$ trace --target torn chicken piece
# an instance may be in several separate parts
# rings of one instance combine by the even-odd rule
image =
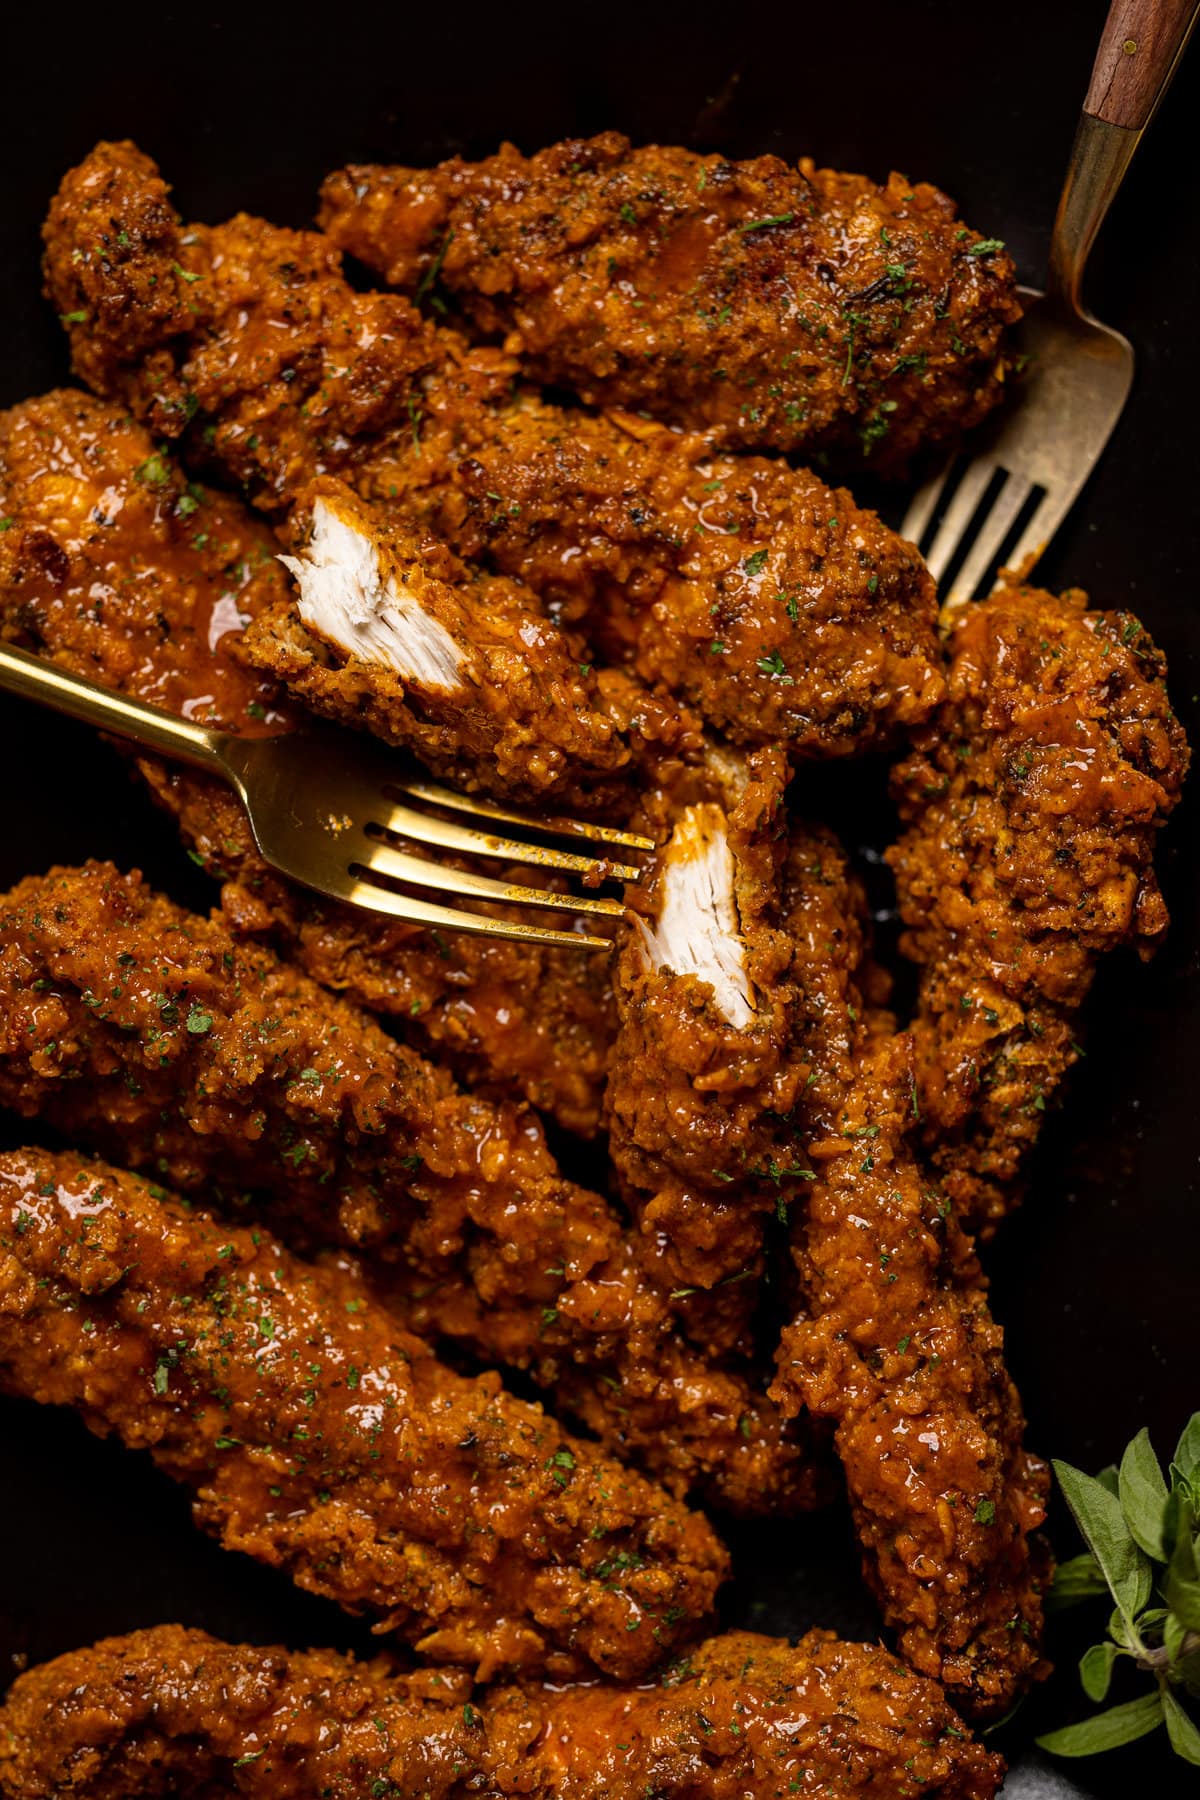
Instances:
[[[741,162],[673,147],[636,147],[618,133],[572,139],[525,158],[510,144],[476,165],[455,157],[429,170],[353,165],[326,180],[320,222],[333,241],[397,285],[414,290],[436,280],[477,330],[504,340],[535,380],[572,390],[590,404],[628,407],[713,436],[731,448],[813,452],[852,449],[872,466],[901,471],[918,449],[956,440],[999,402],[1014,362],[1009,330],[1021,313],[1013,263],[1001,243],[965,228],[940,190],[893,173],[886,184],[767,156]]]
[[[941,696],[934,587],[917,554],[843,492],[771,458],[712,458],[710,445],[636,419],[594,418],[512,393],[513,360],[425,322],[400,296],[356,293],[342,277],[338,252],[318,234],[289,232],[249,218],[182,231],[154,165],[131,145],[101,145],[63,180],[46,227],[47,290],[70,332],[75,369],[98,391],[121,396],[160,434],[182,439],[186,457],[218,465],[267,510],[282,513],[315,475],[337,474],[405,529],[431,530],[463,556],[525,582],[552,619],[581,623],[609,661],[624,661],[643,684],[694,705],[721,733],[749,746],[784,741],[800,756],[844,755],[886,742],[926,718]],[[670,723],[674,709],[648,692],[633,712],[645,736]]]
[[[732,1510],[799,1509],[826,1497],[827,1476],[740,1367],[709,1362],[675,1330],[668,1294],[644,1268],[620,1216],[604,1198],[562,1178],[531,1112],[463,1093],[439,1070],[265,948],[235,939],[221,915],[196,916],[106,864],[29,878],[0,900],[0,1101],[25,1117],[39,1116],[113,1160],[157,1172],[182,1191],[233,1205],[256,1189],[276,1226],[301,1248],[342,1247],[370,1253],[372,1272],[414,1331],[456,1342],[482,1359],[528,1370],[540,1385],[559,1388],[592,1429],[653,1468],[679,1492],[698,1486]]]
[[[283,724],[276,688],[245,667],[240,650],[247,623],[289,603],[275,537],[236,500],[184,478],[175,464],[124,410],[80,392],[59,389],[0,414],[0,513],[9,523],[0,537],[0,634],[116,691],[246,734]],[[239,801],[224,785],[191,770],[142,758],[137,765],[205,868],[223,883],[227,913],[240,930],[281,942],[315,980],[393,1018],[408,1038],[447,1057],[475,1083],[518,1092],[573,1131],[592,1136],[597,1129],[606,1055],[614,1024],[607,973],[599,959],[554,948],[432,932],[327,901],[287,883],[261,861]],[[522,868],[519,880],[551,883],[553,877]]]
[[[662,853],[663,874],[660,912],[643,930],[643,957],[652,970],[694,977],[709,984],[716,1012],[736,1031],[743,1031],[756,1014],[755,1000],[746,968],[734,894],[735,865],[728,838],[728,823],[722,807],[711,801],[685,806]]]
[[[673,1292],[684,1327],[709,1349],[745,1347],[764,1267],[764,1216],[785,1211],[802,1173],[779,1155],[781,1117],[790,1113],[805,1078],[796,1050],[803,1020],[790,970],[792,951],[780,914],[781,861],[788,841],[783,800],[790,770],[784,753],[712,754],[705,770],[684,772],[648,797],[637,825],[655,834],[661,846],[621,948],[616,984],[619,1031],[610,1059],[606,1107],[612,1157],[651,1267]]]
[[[327,476],[299,497],[291,518],[297,553],[283,559],[297,581],[297,593],[259,615],[245,635],[244,649],[252,663],[313,711],[414,751],[431,769],[463,788],[520,804],[548,804],[557,811],[611,809],[622,800],[631,751],[602,707],[589,664],[581,663],[564,633],[541,616],[535,599],[511,579],[470,573],[444,545],[386,522],[341,482]]]
[[[1016,1198],[1021,1167],[1063,1076],[1078,1056],[1079,1011],[1103,953],[1126,944],[1150,954],[1166,930],[1167,916],[1152,861],[1157,834],[1178,799],[1190,753],[1165,689],[1165,661],[1136,617],[1126,612],[1089,612],[1084,595],[1017,588],[1002,591],[951,620],[948,699],[894,773],[893,788],[907,830],[886,857],[896,874],[905,952],[922,971],[913,1031],[925,1148],[959,1214],[975,1228],[991,1229]]]
[[[221,1223],[132,1176],[73,1155],[30,1150],[0,1155],[0,1391],[77,1410],[91,1429],[142,1449],[193,1494],[195,1520],[230,1549],[242,1550],[441,1661],[464,1665],[485,1680],[499,1669],[639,1676],[707,1617],[728,1560],[705,1521],[532,1406],[506,1394],[494,1373],[467,1380],[437,1362],[424,1343],[400,1330],[351,1271],[301,1262],[267,1232]]]
[[[970,1716],[998,1717],[1047,1666],[1041,1660],[1042,1592],[1050,1574],[1048,1556],[1034,1533],[1043,1520],[1049,1472],[1024,1448],[1021,1404],[1002,1360],[1002,1332],[989,1316],[984,1275],[950,1201],[926,1179],[912,1152],[919,1116],[912,1041],[866,1009],[856,979],[864,944],[852,883],[829,841],[804,835],[793,844],[787,878],[788,922],[801,951],[796,970],[809,999],[808,1079],[796,1149],[815,1175],[792,1224],[798,1310],[780,1345],[774,1395],[786,1410],[802,1406],[832,1422],[869,1583],[908,1663],[940,1681]]]
[[[395,674],[434,701],[452,697],[461,705],[480,673],[464,623],[464,610],[451,595],[436,591],[414,555],[404,560],[385,543],[369,512],[341,483],[329,479],[305,496],[301,504],[308,517],[307,533],[297,555],[280,558],[296,579],[299,594],[290,612],[307,630],[354,662]]]
[[[536,1686],[493,1689],[471,1701],[469,1684],[442,1670],[399,1672],[330,1652],[228,1644],[198,1631],[167,1625],[131,1633],[57,1658],[19,1676],[0,1709],[0,1795],[5,1800],[41,1800],[51,1792],[86,1800],[132,1800],[169,1791],[184,1800],[233,1791],[256,1800],[356,1800],[369,1793],[421,1795],[422,1799],[535,1800],[699,1800],[809,1792],[883,1800],[918,1792],[929,1800],[993,1800],[1003,1772],[1003,1760],[974,1741],[934,1685],[914,1675],[882,1650],[811,1630],[794,1646],[746,1631],[711,1638],[647,1686]]]

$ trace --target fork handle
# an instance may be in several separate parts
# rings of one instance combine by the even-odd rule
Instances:
[[[221,749],[224,734],[113,691],[0,640],[0,687],[174,758],[185,760],[230,778]]]
[[[1084,106],[1084,114],[1125,129],[1139,131],[1145,129],[1172,78],[1200,9],[1195,0],[1113,0],[1098,50]]]
[[[1047,297],[1071,315],[1082,313],[1081,284],[1088,255],[1142,135],[1170,83],[1200,11],[1200,0],[1112,0],[1078,127],[1052,235],[1047,286]]]

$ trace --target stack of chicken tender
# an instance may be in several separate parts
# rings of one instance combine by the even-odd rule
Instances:
[[[329,177],[314,232],[248,217],[185,226],[154,163],[132,143],[101,144],[64,178],[45,225],[45,281],[80,380],[0,415],[0,633],[115,690],[247,735],[285,730],[309,712],[383,740],[459,787],[548,819],[573,812],[631,825],[655,841],[610,956],[427,932],[301,892],[262,862],[235,797],[199,772],[127,756],[216,886],[205,917],[107,861],[33,872],[0,900],[0,1100],[25,1142],[0,1158],[0,1390],[75,1411],[183,1484],[200,1527],[373,1624],[390,1660],[231,1645],[165,1620],[23,1674],[0,1709],[0,1795],[441,1796],[994,1795],[1004,1764],[970,1735],[1041,1677],[1047,1469],[1029,1448],[977,1250],[1020,1196],[1025,1158],[1079,1043],[1081,1008],[1103,950],[1152,951],[1167,927],[1152,855],[1189,760],[1158,652],[1137,619],[1013,582],[947,618],[919,554],[831,479],[904,472],[919,452],[956,442],[1004,396],[1019,305],[1011,260],[932,187],[630,144],[611,135],[426,170],[352,166]],[[811,1629],[795,1644],[719,1627],[723,1517],[785,1517],[848,1501],[887,1649]],[[918,1001],[898,1020],[852,857],[803,804],[823,761],[888,751],[901,835],[887,852]],[[590,1146],[588,1188],[560,1170],[544,1125]]]

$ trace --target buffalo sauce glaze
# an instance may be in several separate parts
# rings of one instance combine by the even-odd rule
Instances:
[[[134,421],[84,394],[49,395],[6,416],[0,507],[13,516],[0,544],[6,587],[3,624],[6,635],[52,644],[54,657],[102,684],[203,724],[256,736],[283,728],[287,722],[274,685],[237,659],[234,649],[247,621],[288,590],[273,535],[233,500],[186,478]]]

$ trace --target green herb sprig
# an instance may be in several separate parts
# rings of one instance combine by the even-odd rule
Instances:
[[[1128,1444],[1120,1463],[1092,1478],[1064,1462],[1053,1463],[1058,1482],[1088,1550],[1059,1566],[1049,1598],[1054,1609],[1107,1594],[1114,1604],[1106,1639],[1085,1651],[1079,1666],[1083,1691],[1097,1704],[1107,1697],[1116,1663],[1126,1657],[1154,1681],[1145,1694],[1037,1739],[1041,1748],[1060,1756],[1085,1756],[1130,1743],[1164,1724],[1173,1750],[1184,1760],[1200,1767],[1200,1729],[1188,1701],[1200,1700],[1200,1413],[1194,1414],[1183,1431],[1165,1479],[1145,1428]]]

